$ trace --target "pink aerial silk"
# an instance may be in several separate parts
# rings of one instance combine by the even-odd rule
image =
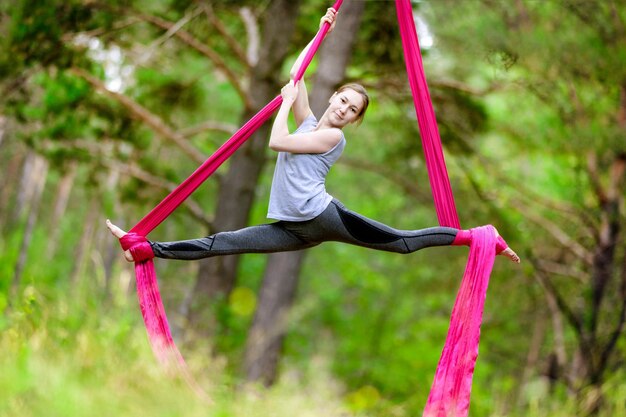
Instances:
[[[264,123],[269,119],[282,103],[282,97],[278,95],[246,123],[194,172],[133,227],[120,241],[123,250],[130,250],[135,260],[136,286],[140,307],[152,348],[159,361],[168,367],[179,372],[199,395],[206,397],[189,372],[184,360],[173,339],[162,302],[152,259],[154,255],[145,237],[176,209],[188,197],[259,128]],[[316,35],[311,46],[294,78],[295,83],[301,79],[331,26],[325,22]],[[338,11],[344,0],[336,0],[333,8]]]
[[[424,417],[465,417],[468,413],[473,372],[477,357],[482,316],[487,287],[496,252],[504,249],[506,245],[501,238],[496,239],[492,225],[473,229],[459,244],[471,243],[468,262],[453,310],[448,334],[424,413]],[[283,98],[279,95],[275,98],[245,124],[189,177],[141,220],[121,240],[122,248],[130,250],[134,257],[139,302],[151,345],[160,362],[174,367],[200,395],[206,396],[192,378],[180,353],[173,340],[159,291],[152,259],[154,255],[145,237],[176,209],[191,194],[224,162],[280,107]],[[435,117],[423,70],[410,0],[396,0],[397,11],[409,79],[412,91],[438,219],[441,225],[460,228],[459,222],[450,185]],[[317,34],[312,45],[295,77],[296,82],[301,79],[329,28],[329,24],[324,24]],[[333,7],[338,11],[343,0],[337,0]]]
[[[423,415],[425,417],[466,417],[469,410],[473,373],[478,354],[478,349],[483,310],[489,278],[496,253],[506,248],[506,244],[502,239],[495,236],[495,229],[491,226],[484,226],[471,230],[470,247],[468,261],[452,313],[447,337]],[[419,44],[410,0],[396,0],[396,7],[409,81],[413,96],[435,207],[440,225],[461,228],[455,205],[447,172],[435,115],[430,97],[422,64]]]

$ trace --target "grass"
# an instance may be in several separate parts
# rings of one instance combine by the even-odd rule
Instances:
[[[180,416],[217,416],[221,417],[266,416],[293,416],[296,409],[299,416],[334,416],[345,415],[345,408],[328,373],[321,372],[323,360],[318,361],[313,379],[304,377],[298,372],[286,370],[280,383],[270,389],[239,386],[237,380],[228,375],[221,359],[186,354],[191,370],[202,387],[209,392],[215,403],[210,405],[198,398],[184,382],[167,374],[158,366],[149,346],[136,305],[116,307],[86,307],[84,302],[52,301],[44,302],[44,297],[30,286],[23,291],[21,302],[5,312],[0,337],[0,417],[141,416],[167,417]]]

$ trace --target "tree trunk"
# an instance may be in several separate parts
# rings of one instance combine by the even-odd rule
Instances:
[[[230,158],[230,166],[227,173],[223,176],[218,196],[218,201],[214,222],[217,231],[234,230],[244,227],[248,224],[249,216],[254,198],[254,192],[266,159],[266,138],[271,125],[267,124],[257,130],[242,148]],[[253,109],[243,116],[246,121],[257,111],[277,95],[280,89],[279,73],[288,51],[301,1],[287,0],[274,0],[265,14],[266,20],[263,25],[263,46],[258,63],[252,70],[249,93]],[[205,327],[212,319],[203,317],[201,313],[208,310],[206,301],[225,296],[233,289],[236,278],[239,256],[225,256],[206,259],[200,262],[196,284],[188,305],[181,310],[188,311],[189,322],[191,326],[202,332],[212,332]],[[205,329],[198,329],[202,323]]]
[[[250,381],[261,381],[269,387],[276,379],[280,354],[283,346],[286,329],[286,316],[293,302],[306,251],[297,251],[272,254],[269,258],[260,292],[257,310],[248,337],[244,364],[246,377]],[[348,62],[351,55],[356,34],[359,26],[365,2],[351,1],[344,5],[334,31],[325,41],[319,52],[318,68],[314,80],[314,87],[311,93],[311,108],[318,117],[323,113],[334,90],[343,79]]]
[[[532,372],[535,369],[540,357],[541,351],[545,337],[547,326],[547,320],[545,317],[545,310],[541,309],[535,310],[534,325],[528,348],[526,359],[526,365],[524,366],[522,375],[519,382],[517,393],[518,402],[517,407],[521,406],[519,401],[523,396],[523,392],[533,376]],[[506,414],[507,409],[501,410]],[[510,404],[506,404],[507,408]]]
[[[258,304],[253,323],[248,335],[244,364],[247,381],[261,381],[264,385],[269,386],[275,382],[279,360],[288,323],[288,313],[295,297],[301,267],[304,257],[304,251],[289,252],[289,256],[285,253],[272,257],[272,262],[268,263],[260,291]]]
[[[24,163],[24,155],[22,151],[15,151],[8,163],[6,170],[2,173],[2,177],[0,183],[0,230],[7,232],[15,223],[11,217],[11,201],[14,192],[15,194],[17,178],[19,178],[19,172]]]
[[[25,168],[28,167],[24,172],[22,184],[30,188],[27,190],[20,190],[22,192],[22,198],[20,210],[18,213],[21,217],[22,212],[26,210],[28,212],[25,229],[24,230],[12,281],[12,293],[15,294],[20,285],[23,272],[26,265],[27,257],[35,226],[37,221],[39,209],[46,181],[48,169],[48,163],[45,158],[32,152],[25,163]]]
[[[7,121],[5,116],[0,115],[0,148],[2,147],[3,141],[5,136]]]
[[[41,157],[37,155],[34,151],[29,150],[24,160],[22,167],[22,172],[15,204],[10,222],[14,224],[18,224],[30,207],[37,190],[37,183],[39,180],[37,173],[38,165],[41,161]]]
[[[116,239],[111,239],[108,230],[102,224],[100,218],[97,240],[100,244],[99,251],[103,254],[104,280],[104,294],[107,301],[111,299],[112,295],[112,288],[111,281],[113,269],[116,262],[124,259],[120,255],[120,247]],[[116,193],[112,191],[118,188],[120,180],[120,171],[116,169],[110,171],[107,179],[105,192],[112,196],[115,200],[112,207],[119,207],[119,202]],[[114,220],[121,220],[117,218],[118,214],[113,212]],[[114,224],[123,224],[122,220],[116,223]]]
[[[94,229],[96,224],[101,215],[98,209],[98,199],[94,196],[90,197],[89,208],[84,221],[84,226],[82,235],[75,253],[73,270],[70,275],[70,283],[72,287],[75,287],[79,282],[90,256],[93,242]]]
[[[69,166],[59,182],[55,198],[50,225],[50,231],[46,256],[47,255],[48,259],[53,259],[58,245],[59,234],[61,230],[60,223],[65,213],[77,171],[77,163],[73,162]]]

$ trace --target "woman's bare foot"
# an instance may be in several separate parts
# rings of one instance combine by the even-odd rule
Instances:
[[[498,253],[498,255],[502,255],[508,257],[514,262],[516,263],[520,263],[521,261],[520,257],[509,247],[507,246],[505,249]],[[496,228],[495,233],[496,237],[500,236]]]
[[[501,252],[497,255],[501,255],[509,257],[512,261],[516,263],[520,263],[521,261],[520,257],[510,248],[508,247],[503,251]]]
[[[106,224],[109,229],[114,236],[119,239],[123,237],[123,236],[127,234],[127,232],[126,232],[117,226],[112,223],[109,219],[106,219]],[[129,262],[134,262],[134,260],[131,253],[130,254],[130,250],[126,250],[125,252],[124,250],[124,255],[125,259]]]

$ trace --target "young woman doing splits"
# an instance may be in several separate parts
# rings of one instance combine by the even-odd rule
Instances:
[[[408,254],[427,247],[451,245],[469,245],[472,232],[448,227],[434,227],[416,230],[398,230],[349,210],[340,202],[326,192],[325,179],[330,169],[342,154],[347,142],[342,130],[345,125],[361,122],[369,103],[369,95],[360,84],[347,84],[341,87],[330,97],[328,107],[318,121],[310,109],[305,83],[302,79],[296,86],[292,81],[281,89],[283,101],[274,121],[268,146],[278,153],[270,194],[268,217],[278,222],[248,227],[239,230],[223,232],[201,238],[171,242],[149,242],[156,258],[193,260],[208,257],[247,253],[266,253],[299,250],[312,247],[326,241],[337,241],[379,250]],[[498,235],[499,244],[497,251],[519,264],[520,259]],[[330,23],[332,31],[337,13],[332,7],[320,21]],[[107,220],[107,225],[115,237],[121,238],[127,233]],[[292,133],[288,130],[288,114],[292,110],[298,128]],[[307,51],[307,46],[291,69],[293,77]],[[132,255],[127,250],[124,257],[132,262]]]

